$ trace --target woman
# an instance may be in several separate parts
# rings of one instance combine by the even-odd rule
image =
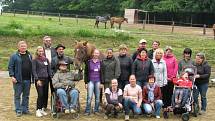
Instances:
[[[163,105],[164,110],[163,114],[164,118],[168,118],[168,114],[169,108],[171,105],[171,100],[173,93],[174,84],[173,83],[173,79],[176,78],[178,69],[178,65],[177,60],[174,55],[173,52],[173,50],[171,46],[167,46],[165,50],[165,54],[163,58],[165,60],[167,69],[167,85],[162,89],[164,106]]]
[[[190,48],[185,48],[183,52],[183,59],[179,61],[178,66],[178,74],[180,75],[183,70],[186,66],[192,66],[193,64],[192,57],[191,59],[192,51]]]
[[[95,49],[92,55],[92,59],[88,60],[86,63],[84,74],[85,78],[84,79],[85,83],[85,87],[87,90],[87,100],[86,104],[85,115],[90,115],[91,107],[91,102],[94,92],[95,98],[95,103],[94,112],[95,114],[99,114],[99,107],[100,99],[99,101],[100,93],[100,85],[102,81],[101,65],[101,60],[100,62],[99,57],[100,53],[98,49]]]
[[[137,56],[137,57],[132,66],[132,74],[134,74],[137,80],[137,83],[140,87],[141,85],[141,88],[146,85],[148,78],[149,75],[154,75],[154,68],[152,63],[150,59],[148,59],[147,55],[147,51],[146,49],[142,49],[138,55]]]
[[[43,47],[39,46],[38,45],[36,52],[34,60],[33,58],[32,67],[33,75],[35,80],[35,84],[38,95],[37,101],[36,116],[38,117],[42,117],[43,115],[47,115],[47,114],[44,110],[44,109],[46,105],[45,105],[48,100],[48,95],[49,79],[52,75],[51,74],[50,65],[48,60],[44,55],[44,51]]]
[[[126,84],[128,84],[129,76],[131,75],[132,65],[133,62],[131,58],[127,56],[129,55],[127,55],[128,53],[128,49],[126,45],[124,44],[123,44],[119,46],[119,54],[118,58],[120,63],[120,67],[121,73],[118,79],[118,84],[119,88],[123,90]]]
[[[118,81],[116,79],[112,79],[114,80],[111,80],[111,87],[105,89],[105,95],[107,104],[105,108],[106,111],[104,119],[108,119],[108,118],[111,113],[112,111],[113,113],[115,118],[116,117],[118,116],[118,112],[123,109],[122,101],[123,99],[123,94],[121,89],[119,88],[118,87]]]
[[[124,93],[123,95],[124,99],[124,103],[125,117],[125,121],[128,121],[129,119],[129,114],[131,108],[136,116],[137,115],[138,115],[142,113],[141,109],[142,99],[142,90],[140,86],[136,84],[136,79],[135,75],[130,75],[129,80],[129,84],[126,85],[124,89]]]
[[[209,80],[211,72],[211,68],[206,60],[205,55],[204,53],[198,53],[196,56],[195,62],[194,65],[195,66],[197,67],[197,75],[195,76],[196,80],[195,79],[195,84],[197,87],[198,88],[194,88],[194,103],[198,104],[198,99],[200,93],[201,99],[201,109],[200,114],[204,114],[206,113],[207,103],[207,99],[206,95],[207,93]]]
[[[160,88],[161,86],[161,89],[165,86],[167,85],[167,73],[166,62],[162,59],[164,54],[164,51],[161,49],[159,48],[155,50],[153,59],[152,60],[153,65],[154,67],[154,71],[155,81]]]
[[[148,114],[155,113],[153,114],[157,117],[155,118],[160,118],[160,111],[162,107],[163,103],[161,99],[162,96],[160,88],[155,82],[155,80],[154,76],[149,77],[149,80],[147,85],[143,87],[143,107],[144,111]]]

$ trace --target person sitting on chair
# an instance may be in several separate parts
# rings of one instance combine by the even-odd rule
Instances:
[[[122,101],[123,99],[123,93],[121,89],[119,88],[118,87],[118,83],[117,79],[112,79],[111,82],[111,87],[105,89],[105,95],[107,104],[106,105],[105,109],[106,111],[104,119],[108,119],[108,117],[111,113],[112,112],[114,113],[114,117],[118,117],[118,112],[123,109]]]
[[[70,72],[67,68],[67,63],[65,61],[61,61],[58,63],[59,67],[59,68],[52,79],[53,86],[56,91],[58,98],[59,96],[60,102],[61,102],[64,109],[65,109],[65,113],[73,113],[77,112],[75,110],[77,105],[79,94],[78,90],[76,88],[75,90],[75,85],[74,81],[82,80],[81,79],[81,73],[79,70],[78,74]],[[67,94],[68,95],[69,95],[70,101],[69,103],[68,98]]]

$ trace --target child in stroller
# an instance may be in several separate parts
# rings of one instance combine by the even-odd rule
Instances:
[[[188,104],[190,97],[189,99],[191,91],[191,90],[193,83],[190,79],[189,77],[189,73],[185,71],[183,72],[182,72],[179,79],[174,79],[173,82],[176,86],[175,87],[175,88],[172,99],[172,103],[173,109],[176,108],[181,108],[185,106],[187,105],[185,104]],[[188,109],[191,110],[191,108]]]

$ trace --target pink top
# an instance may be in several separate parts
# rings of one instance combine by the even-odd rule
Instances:
[[[142,90],[140,86],[138,85],[134,86],[136,87],[131,87],[130,84],[127,84],[124,89],[124,98],[128,98],[135,102],[136,103],[137,103],[141,104],[142,102]]]
[[[173,54],[168,56],[166,55],[164,55],[163,58],[165,60],[167,68],[167,77],[168,79],[166,80],[171,81],[172,81],[174,77],[175,78],[177,76],[178,66],[177,60]]]

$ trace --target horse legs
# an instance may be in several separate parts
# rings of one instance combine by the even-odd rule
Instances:
[[[111,22],[111,28],[113,28],[114,22]]]
[[[94,29],[96,25],[97,29],[98,27],[99,21],[96,21],[95,24]]]
[[[121,29],[121,24],[119,22],[119,29]]]
[[[106,23],[108,22],[105,22],[105,30],[106,28]]]
[[[213,28],[214,34],[214,41],[215,39],[215,28]]]

